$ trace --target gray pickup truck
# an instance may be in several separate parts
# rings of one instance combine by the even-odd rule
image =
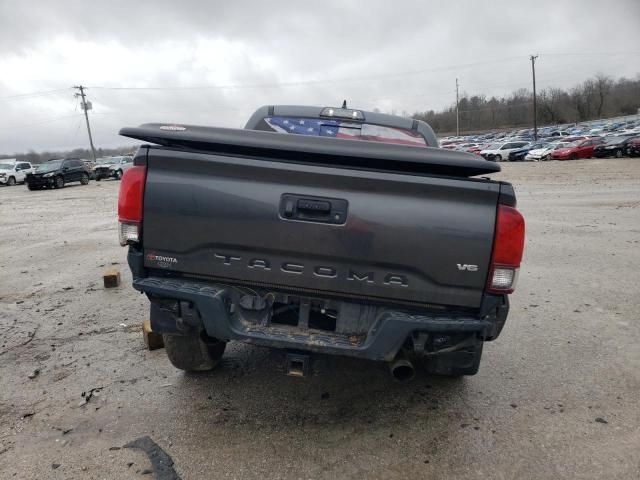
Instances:
[[[287,374],[304,376],[313,352],[388,362],[393,376],[401,381],[413,378],[416,364],[429,374],[459,376],[477,373],[484,343],[498,337],[504,325],[523,252],[524,219],[516,209],[515,191],[509,183],[482,177],[500,170],[499,165],[470,154],[440,149],[429,125],[416,120],[345,108],[271,106],[258,109],[243,130],[183,125],[149,124],[120,130],[120,134],[150,143],[141,146],[121,183],[118,207],[121,245],[128,245],[128,262],[133,274],[133,287],[149,297],[151,328],[163,334],[167,355],[175,367],[192,372],[216,367],[228,341],[236,340],[285,350]]]

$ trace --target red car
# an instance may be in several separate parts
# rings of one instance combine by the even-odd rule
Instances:
[[[555,160],[573,160],[581,158],[588,158],[592,157],[595,146],[602,144],[603,140],[600,138],[592,138],[586,140],[576,141],[564,148],[554,150],[551,155],[551,158]]]
[[[485,145],[477,145],[471,147],[466,150],[467,152],[479,155],[479,152],[485,148]]]

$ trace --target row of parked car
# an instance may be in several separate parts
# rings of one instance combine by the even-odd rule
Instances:
[[[108,178],[121,179],[125,171],[133,165],[133,157],[126,155],[100,158],[94,163],[84,159],[74,158],[52,159],[46,162],[33,165],[29,162],[19,162],[14,159],[0,160],[0,184],[11,186],[21,183],[26,184],[29,190],[40,190],[46,188],[62,188],[68,183],[77,182],[85,186],[91,180],[99,181]]]
[[[596,135],[605,137],[610,136],[640,136],[640,118],[626,120],[614,121],[600,121],[578,124],[564,124],[552,126],[545,126],[538,129],[538,139],[550,139],[577,136],[591,136]],[[440,139],[443,147],[447,148],[464,143],[485,144],[509,139],[534,140],[534,128],[526,128],[528,129],[511,130],[456,137],[445,137]]]
[[[640,156],[640,126],[633,122],[620,122],[602,127],[593,127],[580,134],[584,127],[575,127],[570,129],[540,130],[540,140],[534,141],[530,134],[530,130],[521,130],[499,134],[495,139],[493,133],[479,136],[441,138],[441,147],[450,149],[465,151],[477,154],[490,161],[522,161],[567,160],[595,157],[605,157]]]
[[[498,142],[486,145],[474,145],[464,149],[469,152],[477,154],[490,161],[535,161],[558,160],[571,160],[594,157],[603,158],[609,157],[640,156],[640,136],[635,137],[629,136],[603,137],[595,136],[591,137],[583,136],[572,137],[534,142],[524,141],[514,141]]]

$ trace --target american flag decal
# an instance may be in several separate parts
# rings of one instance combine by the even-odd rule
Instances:
[[[275,116],[265,118],[265,122],[276,132],[283,133],[357,140],[363,140],[419,147],[426,147],[426,142],[420,133],[403,129],[364,123],[360,123],[328,119],[303,118],[291,117],[279,117]]]

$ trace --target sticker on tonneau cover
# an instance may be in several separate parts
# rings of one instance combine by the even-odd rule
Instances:
[[[159,127],[161,129],[159,130],[172,131],[185,131],[186,129],[187,128],[182,126],[176,125],[163,125]]]

